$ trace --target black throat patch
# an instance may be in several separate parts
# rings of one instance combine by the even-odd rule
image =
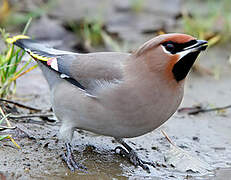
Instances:
[[[191,68],[198,56],[200,52],[201,51],[195,51],[197,52],[192,52],[186,55],[179,60],[174,66],[172,70],[174,76],[177,82],[181,81],[181,80],[185,79],[185,78],[189,72]]]

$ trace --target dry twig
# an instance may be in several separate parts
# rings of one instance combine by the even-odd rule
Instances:
[[[176,146],[166,133],[165,131],[161,130],[161,132],[165,137],[169,143],[175,146]]]
[[[195,114],[208,112],[215,111],[225,110],[226,109],[231,108],[231,105],[226,105],[228,106],[218,107],[214,108],[204,109],[200,106],[192,107],[186,108],[188,107],[184,108],[181,108],[177,111],[179,112],[188,111],[188,114],[191,115],[195,115]]]
[[[51,117],[54,115],[51,113],[47,113],[49,114],[27,114],[13,115],[9,115],[9,118],[15,119],[26,118],[31,118],[35,117],[44,118]]]
[[[41,109],[39,109],[25,105],[22,104],[14,101],[0,98],[0,101],[5,102],[11,104],[13,104],[19,107],[30,110],[38,112],[44,111]]]

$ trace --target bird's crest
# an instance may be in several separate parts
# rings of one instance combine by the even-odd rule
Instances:
[[[187,42],[191,40],[192,40],[196,39],[189,35],[176,33],[171,33],[173,34],[166,34],[160,35],[148,41],[138,48],[134,53],[137,56],[139,56],[145,52],[161,44],[162,43],[169,41],[172,41],[176,43],[182,44]]]

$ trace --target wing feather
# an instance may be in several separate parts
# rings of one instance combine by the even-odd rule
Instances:
[[[111,83],[116,83],[120,82],[123,78],[123,68],[122,63],[127,59],[130,54],[126,53],[109,52],[105,53],[95,53],[83,54],[75,53],[64,51],[54,49],[31,39],[18,39],[13,43],[28,52],[28,54],[36,60],[42,61],[42,64],[55,71],[61,76],[59,77],[66,80],[81,89],[85,91],[90,95],[88,96],[94,96],[89,92],[94,92],[94,88],[105,87]]]

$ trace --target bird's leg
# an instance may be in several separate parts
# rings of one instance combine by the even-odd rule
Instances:
[[[154,163],[150,162],[147,162],[140,159],[137,154],[128,144],[123,141],[123,139],[116,139],[117,141],[125,147],[125,149],[119,146],[115,148],[115,151],[119,153],[122,156],[128,158],[131,163],[135,166],[137,167],[138,166],[142,167],[142,168],[148,172],[150,172],[149,167],[146,165],[149,165],[155,167]]]
[[[61,156],[63,161],[67,164],[68,168],[72,171],[75,171],[77,169],[81,171],[87,172],[84,170],[87,170],[87,168],[81,164],[77,163],[74,158],[73,153],[72,147],[70,143],[65,143],[66,151],[66,153],[63,153]]]

